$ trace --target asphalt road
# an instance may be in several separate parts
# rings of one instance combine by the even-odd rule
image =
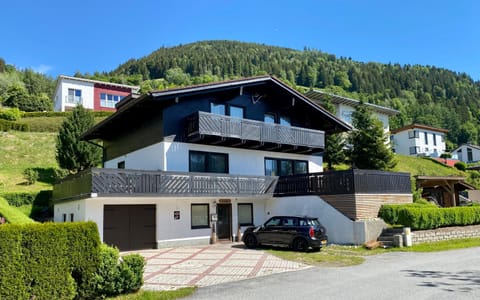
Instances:
[[[325,267],[316,267],[305,270],[278,274],[224,284],[200,288],[188,299],[263,299],[410,299],[480,299],[480,248],[471,248],[467,249],[430,253],[390,253],[368,257],[365,263],[357,266],[337,268]]]

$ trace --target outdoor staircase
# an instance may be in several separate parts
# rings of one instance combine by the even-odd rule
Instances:
[[[394,247],[394,235],[400,234],[401,236],[403,233],[403,227],[398,227],[394,228],[387,228],[383,229],[381,234],[377,239],[377,241],[383,244],[383,246],[388,248],[390,247]]]

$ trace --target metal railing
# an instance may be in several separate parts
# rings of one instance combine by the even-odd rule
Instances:
[[[411,193],[411,187],[410,174],[408,173],[353,169],[354,170],[324,172],[280,177],[274,195],[278,196],[309,195],[309,194],[320,195],[355,194],[363,193],[368,194],[382,194],[386,193],[399,194],[406,194]]]
[[[66,178],[62,180],[54,186],[53,198],[57,200],[84,196],[95,193],[99,196],[118,196],[125,195],[148,196],[251,196],[272,196],[278,179],[277,177],[263,176],[249,176],[221,174],[178,172],[149,171],[117,169],[97,169],[93,168]]]
[[[270,143],[283,144],[316,148],[324,148],[324,141],[325,135],[323,131],[304,128],[267,123],[259,121],[238,118],[215,114],[200,111],[188,117],[187,137],[202,135],[218,136],[224,138],[233,138],[264,143]]]

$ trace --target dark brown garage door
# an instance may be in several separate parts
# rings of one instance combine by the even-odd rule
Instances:
[[[156,228],[156,212],[155,205],[104,205],[104,229],[103,227],[104,242],[109,245],[117,246],[121,251],[156,248],[156,236],[155,232]]]

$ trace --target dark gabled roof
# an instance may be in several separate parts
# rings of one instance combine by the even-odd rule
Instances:
[[[302,101],[312,109],[321,114],[332,123],[334,129],[330,132],[339,132],[351,130],[352,127],[335,116],[319,105],[312,101],[304,95],[291,88],[275,77],[268,75],[220,82],[210,83],[185,87],[168,89],[157,91],[153,91],[141,96],[135,95],[129,96],[118,103],[116,112],[112,115],[93,127],[82,135],[82,139],[89,140],[100,138],[106,127],[116,120],[127,114],[134,109],[139,109],[144,104],[153,101],[157,101],[164,102],[165,104],[177,102],[179,98],[208,93],[234,89],[234,88],[247,87],[269,83],[273,84],[278,87],[291,94],[293,98]]]
[[[394,134],[407,130],[418,128],[418,129],[422,129],[439,132],[446,133],[450,132],[448,131],[450,130],[439,128],[437,128],[425,125],[419,124],[411,124],[394,130],[391,130],[391,133]]]
[[[360,105],[360,101],[346,97],[333,94],[318,90],[310,90],[305,94],[308,98],[322,102],[327,98],[334,104],[344,104],[353,107]],[[384,114],[389,116],[393,116],[399,114],[399,111],[397,110],[381,106],[369,103],[364,103],[376,112]]]

